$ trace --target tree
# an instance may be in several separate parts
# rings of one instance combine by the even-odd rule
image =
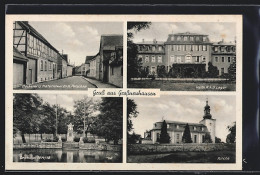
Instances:
[[[127,98],[127,131],[130,132],[133,128],[132,120],[130,119],[135,118],[137,117],[139,112],[137,110],[137,105],[133,99],[131,99]]]
[[[162,66],[157,66],[157,71],[158,77],[162,77],[162,78],[167,76],[167,74],[166,69],[164,65],[160,65]]]
[[[215,143],[221,143],[221,139],[217,137],[215,137]]]
[[[132,41],[133,35],[134,37],[133,32],[137,32],[143,29],[148,29],[151,23],[149,22],[128,22],[127,25],[127,64],[127,81],[130,81],[131,78],[137,77],[140,75],[140,71],[142,64],[141,60],[137,59],[137,55],[138,51],[137,45]]]
[[[211,135],[208,133],[205,134],[204,143],[212,143]]]
[[[170,137],[167,131],[167,124],[165,120],[164,120],[162,124],[160,137],[159,142],[162,143],[169,143],[170,141]]]
[[[214,65],[210,62],[208,62],[208,77],[211,78],[215,78],[219,75],[219,71],[217,67],[216,66],[212,66]]]
[[[114,144],[118,144],[118,141],[122,138],[123,120],[123,99],[121,98],[102,98],[102,102],[101,102],[99,110],[100,110],[100,114],[98,115],[97,120],[95,123],[96,127],[98,128],[97,133],[100,136],[104,137],[108,143],[110,140],[114,141]]]
[[[80,134],[84,132],[84,120],[85,122],[85,133],[87,136],[87,133],[91,130],[93,130],[89,128],[91,127],[93,122],[92,118],[92,114],[99,109],[98,108],[99,103],[94,101],[92,98],[85,98],[75,101],[74,102],[74,112],[73,123],[77,133],[81,133]]]
[[[192,143],[192,141],[189,127],[188,122],[185,127],[185,128],[182,138],[182,142],[185,143]]]
[[[130,144],[136,144],[139,140],[140,142],[141,136],[142,135],[137,134],[136,135],[134,131],[133,134],[128,134],[127,143]]]
[[[228,69],[228,76],[229,80],[234,81],[236,81],[236,61],[235,61],[231,64],[230,65]]]
[[[38,130],[38,123],[40,122],[36,122],[39,115],[38,114],[38,109],[41,105],[42,103],[42,99],[36,94],[14,94],[13,99],[13,127],[16,128],[20,131],[22,138],[23,143],[27,143],[25,139],[24,134],[28,133],[29,134],[34,132]]]
[[[227,128],[229,131],[229,133],[226,138],[226,142],[229,143],[235,143],[236,141],[236,122],[234,122],[233,125],[229,125]]]

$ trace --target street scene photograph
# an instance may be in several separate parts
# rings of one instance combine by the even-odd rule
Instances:
[[[208,96],[202,95],[170,95],[157,98],[128,98],[127,103],[127,162],[130,163],[236,163],[236,103],[235,96],[219,95],[212,95]]]
[[[127,26],[127,88],[156,88],[165,91],[236,91],[236,22],[136,22],[128,21]]]
[[[13,21],[13,88],[16,90],[22,89],[31,90],[86,90],[89,88],[123,88],[123,22],[77,22],[31,21]]]
[[[52,162],[75,163],[122,163],[122,148],[123,126],[123,98],[106,97],[102,98],[94,97],[96,98],[88,97],[83,94],[76,95],[66,94],[32,94],[14,93],[13,98],[13,162]]]

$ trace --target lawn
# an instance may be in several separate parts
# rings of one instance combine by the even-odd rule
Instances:
[[[130,88],[158,88],[162,91],[234,91],[236,90],[236,86],[235,83],[217,82],[179,82],[168,80],[169,81],[155,80],[140,80],[138,81],[129,81],[127,87]]]
[[[139,155],[129,155],[127,159],[128,164],[129,163],[235,163],[235,151],[233,150],[223,150],[221,151],[198,152],[179,152],[169,153],[159,154]]]

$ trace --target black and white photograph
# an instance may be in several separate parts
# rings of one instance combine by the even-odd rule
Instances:
[[[89,88],[123,88],[123,22],[70,22],[38,21],[13,21],[13,89],[40,90],[86,90]]]
[[[20,93],[13,94],[13,162],[52,162],[75,163],[122,163],[123,111],[123,98],[96,98],[88,97],[82,94],[78,95],[66,94],[36,94],[30,93],[26,94]]]
[[[235,96],[201,95],[169,95],[151,99],[145,98],[129,98],[127,102],[127,113],[128,117],[127,128],[127,162],[130,163],[236,163],[236,105]]]
[[[127,25],[128,44],[127,49],[127,88],[158,88],[163,91],[236,91],[236,23],[234,22],[128,22]]]

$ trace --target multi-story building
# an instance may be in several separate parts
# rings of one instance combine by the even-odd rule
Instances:
[[[116,47],[114,52],[111,52],[111,56],[109,62],[109,71],[108,82],[115,85],[119,87],[123,87],[123,46],[120,46]]]
[[[67,77],[69,77],[73,75],[73,65],[72,65],[68,63],[67,66]]]
[[[13,24],[13,46],[20,52],[28,59],[26,71],[26,79],[25,84],[32,84],[36,82],[40,82],[45,81],[56,79],[58,78],[57,73],[57,60],[58,52],[49,42],[26,21],[15,21]]]
[[[206,133],[210,134],[211,139],[213,144],[214,142],[215,144],[215,139],[216,119],[213,119],[211,114],[210,113],[210,106],[208,105],[208,101],[206,101],[206,105],[204,108],[204,115],[202,120],[198,123],[181,122],[175,121],[171,121],[165,120],[165,121],[167,125],[167,133],[169,134],[170,138],[170,143],[175,144],[182,143],[182,137],[185,129],[186,123],[187,125],[188,123],[192,141],[194,143],[204,143]],[[153,144],[159,141],[163,121],[164,120],[154,123],[153,128],[150,132],[150,136]]]
[[[236,47],[235,43],[228,42],[230,43],[224,42],[222,39],[222,41],[215,43],[213,43],[212,48],[212,56],[211,61],[212,59],[212,64],[217,67],[219,71],[219,75],[224,75],[222,74],[228,73],[228,69],[230,65],[236,61]]]
[[[148,41],[144,41],[144,38],[142,42],[136,43],[138,48],[138,60],[142,63],[142,67],[140,68],[144,69],[151,74],[157,74],[157,66],[166,65],[167,65],[167,61],[165,58],[165,47],[164,42],[153,40],[152,42]]]
[[[210,62],[219,69],[219,75],[224,73],[228,73],[228,68],[231,63],[235,62],[236,53],[235,52],[236,44],[220,42],[216,43],[211,43],[208,35],[187,32],[185,33],[169,34],[166,42],[159,42],[154,39],[153,41],[144,41],[137,43],[138,51],[137,57],[142,63],[142,68],[148,69],[149,74],[157,74],[157,67],[162,65],[165,66],[166,72],[170,73],[174,77],[203,77],[208,70],[208,66],[209,62]]]
[[[58,53],[58,58],[57,56],[58,63],[58,67],[57,65],[58,71],[59,78],[63,78],[67,77],[67,63],[66,59],[61,55],[63,54]]]
[[[99,67],[100,59],[100,55],[99,53],[97,54],[91,58],[89,65],[91,66],[89,66],[90,68],[90,72],[89,77],[95,78],[95,79],[99,80]]]
[[[86,76],[89,76],[90,74],[90,63],[92,59],[94,56],[86,56],[85,62],[86,68]]]

